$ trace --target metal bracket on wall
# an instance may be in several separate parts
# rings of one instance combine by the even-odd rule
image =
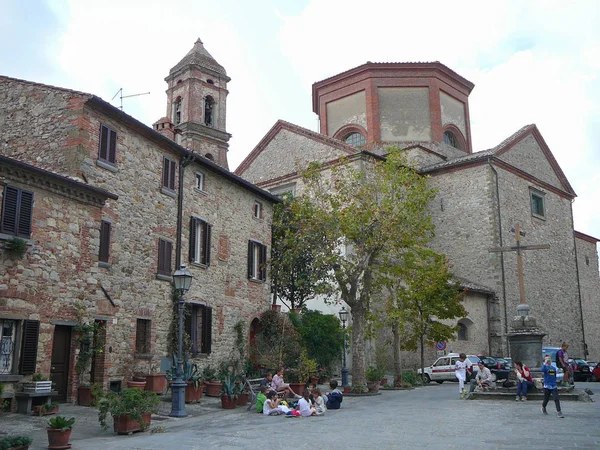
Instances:
[[[109,294],[104,287],[103,287],[101,283],[100,286],[106,298],[108,299],[112,306],[116,308],[116,305]]]

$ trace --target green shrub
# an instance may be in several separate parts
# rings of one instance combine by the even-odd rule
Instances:
[[[104,430],[109,427],[106,421],[108,413],[115,417],[126,415],[132,419],[138,421],[144,428],[144,423],[142,419],[142,414],[150,412],[156,413],[161,402],[156,393],[139,389],[132,388],[130,389],[123,389],[121,393],[116,393],[112,392],[103,397],[99,403],[99,411],[98,418]]]
[[[33,440],[32,438],[25,436],[8,436],[0,439],[0,450],[6,450],[12,447],[27,446],[31,444]]]
[[[413,386],[418,383],[417,382],[417,378],[415,372],[410,370],[407,370],[402,372],[402,382],[405,384],[409,384]]]
[[[10,254],[18,258],[22,258],[25,254],[27,249],[27,241],[23,239],[16,237],[12,237],[7,242],[7,249]]]
[[[384,369],[379,368],[371,366],[365,371],[365,376],[367,380],[368,381],[372,382],[376,382],[381,380],[385,374],[385,373]]]

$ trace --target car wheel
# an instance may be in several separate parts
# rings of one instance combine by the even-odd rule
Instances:
[[[593,374],[589,376],[587,381],[589,382],[593,382],[597,381],[596,377]]]
[[[445,381],[441,380],[443,381],[436,380],[436,383],[441,384]]]
[[[423,383],[425,384],[429,384],[431,381],[431,379],[429,375],[428,374],[424,374],[422,380],[423,378]]]

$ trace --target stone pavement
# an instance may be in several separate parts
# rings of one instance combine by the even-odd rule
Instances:
[[[180,419],[153,420],[151,428],[160,432],[139,433],[128,436],[115,436],[111,430],[101,431],[92,408],[63,405],[61,415],[75,415],[77,419],[72,436],[73,449],[199,449],[222,448],[238,449],[289,446],[300,449],[369,449],[373,448],[494,449],[582,448],[587,449],[600,449],[600,383],[577,383],[578,388],[588,387],[596,392],[594,403],[568,402],[563,403],[564,419],[556,418],[553,402],[548,405],[549,416],[541,415],[540,402],[474,401],[459,400],[457,382],[431,385],[409,391],[384,391],[382,395],[363,398],[345,397],[342,410],[328,411],[324,417],[299,418],[267,417],[241,408],[231,411],[221,410],[217,399],[203,399],[203,404],[187,407],[192,417]],[[22,416],[15,419],[16,414],[4,414],[0,419],[0,431],[30,430],[28,434],[34,437],[33,449],[45,448],[47,441],[42,419]],[[169,404],[165,402],[163,412],[168,413]]]

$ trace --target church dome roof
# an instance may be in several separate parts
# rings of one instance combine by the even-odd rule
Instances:
[[[169,73],[173,73],[189,65],[198,65],[205,68],[222,75],[227,76],[227,74],[224,67],[220,65],[204,47],[203,43],[199,37],[193,47],[180,62],[171,69]]]

